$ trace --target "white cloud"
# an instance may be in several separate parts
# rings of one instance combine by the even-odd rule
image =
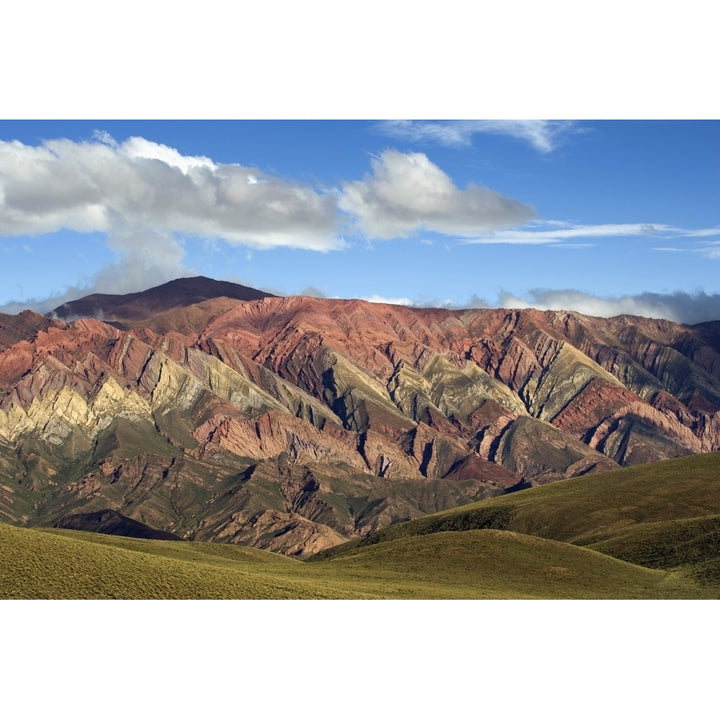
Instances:
[[[173,148],[147,140],[141,137],[131,137],[119,147],[120,152],[131,160],[140,159],[156,159],[171,167],[177,168],[187,175],[192,168],[207,168],[212,171],[216,171],[218,167],[212,160],[203,156],[184,156]],[[118,147],[110,137],[106,135],[102,138],[113,147]],[[253,175],[249,174],[246,179],[251,183],[257,182]]]
[[[116,233],[110,236],[109,245],[115,252],[117,258],[116,262],[103,268],[95,274],[91,284],[106,293],[121,294],[140,291],[163,283],[170,279],[191,275],[183,263],[185,252],[178,240],[168,234],[158,233],[146,230],[139,230],[122,234]]]
[[[163,233],[222,237],[229,242],[260,248],[282,246],[321,250],[333,249],[341,244],[337,237],[335,200],[307,186],[264,175],[260,170],[235,164],[216,164],[204,157],[184,156],[175,149],[140,138],[130,138],[120,145],[104,134],[93,142],[75,142],[63,139],[47,141],[40,146],[28,146],[16,141],[0,143],[0,235],[49,233],[64,228],[82,232],[99,231],[110,232],[142,229]]]
[[[448,175],[421,153],[406,154],[393,150],[388,150],[372,160],[372,175],[366,175],[363,180],[344,183],[338,207],[358,218],[361,226],[367,235],[377,238],[405,237],[421,229],[446,234],[473,234],[523,223],[534,216],[533,208],[486,188],[471,184],[464,190],[457,189]]]
[[[373,296],[359,298],[371,303],[412,306],[416,304],[408,298],[398,297],[400,298],[385,297],[375,294],[371,295]]]
[[[538,151],[545,153],[553,151],[568,134],[578,131],[574,121],[532,120],[475,120],[429,121],[395,120],[397,121],[384,121],[379,124],[381,132],[396,137],[404,138],[416,142],[429,141],[448,146],[466,146],[471,144],[473,136],[477,134],[492,134],[507,135],[527,142]]]

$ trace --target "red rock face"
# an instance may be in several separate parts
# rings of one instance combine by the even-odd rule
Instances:
[[[531,404],[532,386],[550,371],[562,345],[575,346],[585,357],[588,384],[569,395],[552,424],[580,438],[609,418],[636,403],[655,407],[662,416],[643,411],[645,420],[686,439],[689,451],[718,449],[718,438],[699,429],[703,415],[712,416],[720,410],[719,353],[695,336],[689,358],[672,345],[687,346],[691,330],[668,322],[636,318],[604,320],[567,313],[528,311],[468,311],[460,313],[363,304],[358,301],[325,301],[307,298],[278,298],[239,306],[213,323],[198,338],[201,348],[215,343],[234,348],[309,391],[319,394],[326,364],[322,354],[329,348],[350,359],[378,381],[385,384],[400,361],[422,369],[423,360],[432,353],[441,354],[459,367],[469,360]],[[695,428],[701,436],[699,445],[678,427]]]
[[[50,327],[58,327],[62,324],[28,310],[16,315],[10,315],[0,314],[0,350],[3,350],[23,340],[32,340],[39,331],[46,330]]]
[[[112,509],[148,525],[187,537],[248,543],[296,554],[329,545],[399,520],[497,493],[520,484],[535,484],[639,462],[720,449],[720,322],[692,328],[643,318],[592,318],[565,312],[422,309],[303,297],[242,299],[243,292],[192,280],[123,298],[92,298],[72,308],[74,312],[102,301],[124,319],[113,326],[91,317],[66,324],[30,313],[0,317],[0,487],[0,517],[15,522],[53,522],[65,515]],[[301,493],[296,486],[309,473],[314,479]]]

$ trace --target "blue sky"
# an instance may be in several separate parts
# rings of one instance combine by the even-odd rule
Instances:
[[[720,122],[708,120],[562,121],[377,121],[373,120],[63,121],[0,121],[0,306],[11,313],[26,305],[40,309],[91,291],[124,292],[138,290],[181,275],[203,274],[285,294],[308,293],[334,297],[358,297],[420,305],[564,307],[602,316],[630,312],[693,322],[720,316]]]

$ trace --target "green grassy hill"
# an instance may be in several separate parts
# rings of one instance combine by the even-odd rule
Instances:
[[[720,584],[720,452],[681,458],[567,480],[464,506],[387,528],[361,540],[335,547],[316,556],[313,561],[343,556],[357,548],[413,536],[421,536],[440,532],[491,529],[510,531],[585,547],[644,567],[678,571],[704,584]]]
[[[68,531],[45,531],[0,525],[0,598],[110,599],[233,598],[239,599],[324,598],[668,598],[713,597],[713,593],[679,573],[642,568],[582,547],[505,531],[478,530],[406,537],[357,549],[326,562],[305,563],[263,551],[215,544],[142,540]]]
[[[720,453],[695,456],[568,480],[477,503],[394,526],[354,542],[341,545],[304,562],[250,548],[216,544],[135,539],[65,530],[27,529],[0,524],[0,597],[7,598],[718,598],[720,590]]]

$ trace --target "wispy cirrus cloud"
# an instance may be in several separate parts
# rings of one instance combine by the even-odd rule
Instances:
[[[513,229],[496,231],[477,237],[465,238],[464,242],[471,244],[524,244],[528,245],[559,244],[569,246],[567,240],[588,240],[613,237],[638,237],[655,238],[659,240],[690,239],[706,238],[720,235],[720,227],[697,229],[686,229],[659,223],[624,223],[585,225],[567,223],[560,221],[539,221],[530,225],[534,225],[540,229],[517,230]],[[711,242],[698,247],[714,248],[715,244]],[[577,244],[573,246],[588,246],[587,243]],[[667,250],[672,248],[663,247],[657,249]]]
[[[704,243],[697,247],[695,251],[708,257],[712,259],[720,259],[720,240]]]
[[[390,120],[378,123],[378,129],[389,136],[406,139],[415,142],[433,142],[444,146],[457,147],[470,145],[474,136],[480,134],[506,135],[528,143],[539,152],[548,153],[556,149],[566,137],[579,131],[576,121],[560,120],[446,120],[442,121],[420,120]]]

